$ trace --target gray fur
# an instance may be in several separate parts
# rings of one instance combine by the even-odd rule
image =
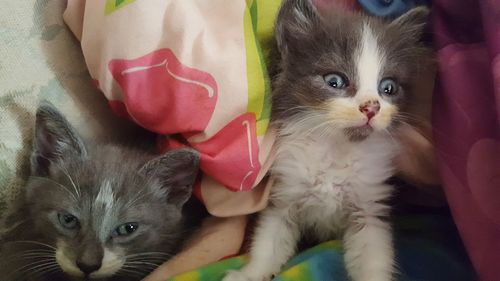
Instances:
[[[378,42],[387,57],[387,63],[383,66],[384,77],[391,77],[396,79],[401,86],[400,90],[402,94],[390,101],[398,105],[402,113],[411,102],[414,77],[418,72],[420,64],[429,53],[420,41],[429,10],[424,7],[415,8],[394,21],[389,23],[381,19],[367,16],[362,14],[331,10],[318,12],[309,0],[285,0],[279,13],[276,25],[276,34],[277,50],[271,60],[279,66],[272,66],[274,75],[273,80],[273,93],[272,102],[273,106],[272,119],[277,123],[296,118],[297,114],[302,114],[319,109],[330,99],[355,96],[357,89],[355,82],[357,78],[355,50],[359,48],[362,26],[367,23],[377,36]],[[327,73],[338,72],[345,73],[352,83],[345,90],[336,92],[332,94],[332,90],[325,86],[322,77]]]
[[[55,249],[61,241],[67,246],[65,254],[70,261],[84,267],[100,267],[105,248],[115,251],[123,256],[151,252],[155,252],[127,259],[128,264],[113,276],[99,279],[85,278],[92,280],[139,280],[146,274],[154,269],[154,264],[159,264],[175,254],[194,221],[187,221],[183,207],[191,194],[191,189],[198,172],[199,155],[194,151],[187,149],[176,150],[157,157],[150,153],[116,145],[87,143],[82,140],[68,122],[51,105],[43,104],[37,111],[31,176],[26,186],[25,197],[17,213],[9,219],[14,228],[3,239],[0,251],[0,275],[2,280],[12,281],[33,280],[81,280],[64,274],[55,261]],[[110,237],[116,226],[130,222],[139,223],[137,231],[126,237]],[[79,218],[80,227],[76,229],[66,229],[59,224],[58,213],[67,213]]]

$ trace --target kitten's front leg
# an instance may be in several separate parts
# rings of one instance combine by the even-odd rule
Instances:
[[[279,272],[281,268],[288,260],[294,254],[299,237],[299,228],[288,216],[288,212],[281,210],[265,209],[260,217],[253,240],[248,263],[239,271],[230,271],[222,281],[258,281],[269,280],[272,275]]]
[[[348,273],[353,281],[390,281],[394,280],[394,252],[392,242],[392,235],[390,225],[376,217],[358,217],[351,222],[344,235],[344,243],[345,253],[344,258]]]

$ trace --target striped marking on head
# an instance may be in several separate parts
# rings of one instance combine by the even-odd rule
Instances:
[[[369,25],[365,22],[361,34],[361,43],[356,58],[358,77],[358,91],[355,98],[361,103],[367,100],[374,100],[379,99],[378,90],[378,86],[383,66],[385,59],[378,44],[377,39]]]
[[[96,197],[93,204],[93,208],[94,215],[93,222],[93,226],[100,240],[104,241],[110,236],[109,229],[113,227],[116,222],[116,212],[119,211],[115,209],[115,200],[116,200],[111,181],[107,179],[104,179],[99,189],[99,192]]]

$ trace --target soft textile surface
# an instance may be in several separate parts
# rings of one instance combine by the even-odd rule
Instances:
[[[406,214],[398,219],[396,225],[396,242],[398,270],[401,274],[397,280],[402,281],[442,281],[446,280],[461,281],[472,281],[476,279],[467,257],[464,252],[455,227],[448,214],[441,211],[433,211],[424,215],[410,215]],[[287,264],[282,272],[273,281],[343,281],[348,280],[343,263],[341,241],[335,240],[324,243],[305,251],[294,258]],[[227,270],[240,268],[245,261],[245,257],[239,257],[230,259],[169,279],[169,281],[219,281]]]
[[[64,16],[67,23],[80,40],[89,72],[116,112],[133,120],[143,127],[160,135],[176,134],[179,138],[165,138],[160,141],[161,150],[187,145],[200,152],[202,176],[200,182],[195,188],[196,193],[202,200],[210,213],[219,216],[230,216],[252,213],[265,207],[267,193],[262,186],[251,192],[241,192],[236,195],[233,191],[248,191],[254,189],[258,183],[265,185],[267,181],[261,181],[267,171],[272,160],[271,148],[274,140],[274,132],[268,128],[270,113],[270,87],[266,67],[266,51],[272,35],[273,22],[281,0],[256,0],[248,1],[204,0],[182,1],[175,0],[123,1],[114,0],[98,1],[72,0],[69,4]]]
[[[433,5],[433,27],[439,62],[438,83],[434,95],[434,132],[443,184],[456,223],[474,265],[482,280],[500,280],[500,100],[500,1],[494,0],[434,0]]]
[[[1,218],[27,178],[29,170],[27,159],[31,150],[32,131],[34,124],[33,115],[41,98],[50,101],[64,113],[83,135],[103,139],[114,139],[119,133],[130,134],[117,128],[121,121],[110,113],[101,94],[93,88],[78,43],[62,21],[62,14],[65,5],[64,1],[30,0],[10,0],[2,2],[0,13],[0,216]]]

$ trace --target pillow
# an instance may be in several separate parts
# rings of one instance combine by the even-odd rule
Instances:
[[[210,213],[217,216],[232,216],[257,212],[265,207],[269,186],[264,177],[272,161],[271,150],[275,135],[273,130],[269,128],[270,108],[270,84],[265,63],[272,36],[274,19],[280,5],[280,0],[231,1],[219,0],[178,1],[174,0],[140,1],[127,0],[88,1],[78,0],[69,2],[63,18],[80,40],[89,72],[115,112],[132,120],[143,127],[164,137],[158,142],[162,151],[183,146],[191,146],[200,153],[202,175],[194,191],[204,203]]]

